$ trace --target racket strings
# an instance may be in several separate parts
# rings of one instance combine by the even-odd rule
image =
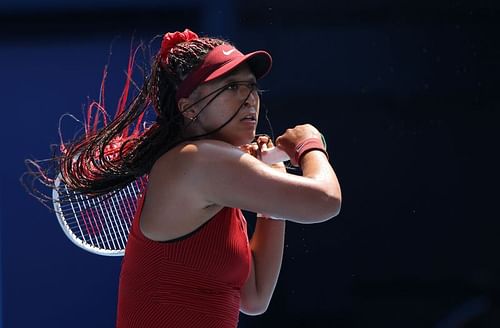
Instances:
[[[81,218],[86,226],[86,230],[89,236],[106,234],[106,231],[111,232],[115,235],[118,233],[124,233],[123,229],[123,225],[120,217],[125,217],[132,215],[132,209],[125,214],[122,207],[118,208],[112,206],[121,206],[123,204],[117,205],[113,198],[108,199],[104,202],[99,203],[94,199],[87,200],[80,195],[80,200],[85,209],[79,209],[79,213],[81,214]],[[100,217],[104,217],[102,216],[108,217],[110,220],[103,223]],[[128,207],[132,207],[129,203]]]
[[[63,210],[66,223],[73,233],[74,233],[84,242],[100,248],[111,249],[117,249],[122,248],[120,241],[123,237],[123,225],[109,206],[96,203],[95,199],[90,200],[80,199],[80,204],[74,205]],[[107,216],[108,220],[101,221],[100,216]]]
[[[83,242],[87,243],[96,247],[106,249],[124,249],[124,239],[126,237],[128,229],[124,228],[124,224],[112,211],[105,206],[88,203],[88,207],[94,206],[95,210],[92,209],[83,211],[81,217],[75,216],[73,219],[75,223],[71,225],[70,218],[67,218],[67,222],[70,229],[74,232],[78,233]],[[108,215],[108,221],[104,220],[104,223],[99,219],[100,215]]]
[[[138,179],[122,189],[110,195],[93,197],[72,191],[61,183],[58,190],[60,196],[59,201],[59,214],[65,225],[77,239],[90,247],[106,250],[124,250],[130,231],[130,227],[137,208],[136,202],[143,190],[144,186],[144,181]]]

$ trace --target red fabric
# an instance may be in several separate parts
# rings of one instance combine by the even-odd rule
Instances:
[[[170,50],[180,43],[190,41],[196,39],[198,39],[198,35],[190,30],[186,29],[182,32],[166,33],[163,38],[160,51],[159,53],[163,63],[166,64],[167,62],[167,57]]]
[[[303,155],[312,150],[319,150],[323,152],[328,158],[328,154],[326,151],[323,143],[321,139],[315,138],[308,138],[299,143],[295,148],[295,154],[292,158],[292,164],[296,165],[300,165],[300,162]]]
[[[245,55],[229,44],[223,44],[216,47],[209,52],[203,60],[200,66],[189,73],[179,86],[176,95],[176,100],[187,97],[201,84],[216,79],[233,70],[243,62],[247,62],[256,78],[260,79],[268,73],[272,65],[272,59],[269,53],[262,50],[256,51]]]
[[[240,298],[240,289],[250,274],[251,256],[247,235],[246,222],[239,209],[224,208],[209,221],[189,235],[175,241],[163,242],[155,242],[148,239],[140,232],[139,219],[142,206],[142,200],[134,220],[124,256],[120,278],[117,318],[117,327],[122,328],[140,327],[201,328],[235,328],[238,322]]]

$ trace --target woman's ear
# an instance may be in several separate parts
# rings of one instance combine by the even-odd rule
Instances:
[[[187,118],[187,119],[192,120],[196,117],[196,111],[194,105],[193,107],[191,101],[187,98],[180,98],[178,102],[178,108],[182,115]]]

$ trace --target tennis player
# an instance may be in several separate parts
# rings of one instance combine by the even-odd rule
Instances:
[[[66,153],[67,165],[60,171],[70,187],[96,194],[122,187],[138,177],[148,174],[147,191],[140,200],[126,248],[121,271],[118,296],[117,327],[226,328],[237,328],[239,312],[255,315],[265,312],[270,302],[280,271],[284,244],[285,222],[314,223],[327,220],[339,214],[341,199],[340,187],[326,151],[321,133],[312,125],[306,124],[289,129],[273,143],[268,136],[256,137],[260,103],[257,81],[271,69],[272,58],[265,50],[243,54],[230,43],[216,38],[200,37],[188,29],[182,32],[168,33],[163,37],[161,48],[153,60],[152,70],[140,92],[124,113],[98,133],[71,146]],[[142,115],[149,105],[153,106],[157,115],[156,122],[139,135],[123,144],[121,156],[111,161],[93,161],[96,150],[103,154],[113,139]],[[275,146],[287,153],[292,164],[301,168],[302,176],[287,173],[283,164],[266,165],[259,158]],[[257,213],[256,227],[250,242],[247,236],[247,225],[241,209]],[[79,156],[79,165],[74,165],[75,153]]]

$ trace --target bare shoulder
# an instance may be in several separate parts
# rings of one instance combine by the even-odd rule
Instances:
[[[243,152],[238,148],[225,142],[216,140],[200,140],[180,144],[169,151],[159,158],[154,165],[150,173],[150,189],[157,190],[162,190],[166,188],[174,189],[180,192],[189,192],[193,201],[197,200],[206,203],[204,193],[207,189],[202,186],[213,186],[212,179],[220,179],[222,175],[228,175],[228,166],[233,170],[241,166],[241,157],[248,157],[250,161],[260,162],[251,156]]]
[[[163,156],[161,157],[171,157],[172,155],[177,157],[181,160],[187,159],[191,160],[199,156],[218,154],[219,155],[228,155],[229,153],[238,154],[242,154],[242,151],[236,147],[230,144],[223,141],[207,139],[205,140],[201,140],[193,141],[182,143],[172,149]]]
[[[264,188],[267,184],[262,185],[262,179],[266,178],[267,182],[271,184],[271,177],[277,172],[237,147],[225,142],[216,140],[200,140],[194,142],[184,143],[171,150],[159,159],[155,164],[151,173],[151,185],[156,185],[175,187],[178,191],[189,192],[199,204],[215,204],[223,206],[230,206],[235,204],[219,201],[219,197],[213,197],[222,192],[240,192],[249,186],[250,182],[259,184]]]
[[[219,157],[223,157],[240,156],[244,153],[238,148],[228,143],[222,141],[216,140],[198,140],[178,146],[176,150],[180,154],[184,157],[189,157],[190,160],[198,158],[201,159],[213,158],[213,156]]]
[[[211,217],[207,210],[225,207],[239,208],[258,213],[264,213],[277,217],[282,217],[300,222],[319,222],[335,215],[339,207],[339,195],[335,176],[324,155],[314,153],[309,156],[321,167],[317,174],[310,177],[303,177],[276,170],[230,144],[215,140],[200,140],[179,145],[160,158],[151,170],[146,206],[149,199],[154,199],[164,213],[174,210],[180,216],[184,217],[183,222],[200,222]],[[184,204],[182,211],[178,211],[179,204]]]
[[[187,174],[192,171],[199,173],[199,169],[208,165],[219,164],[223,164],[229,162],[238,162],[243,157],[252,158],[249,160],[254,160],[253,157],[243,152],[238,148],[228,143],[217,140],[200,140],[183,143],[175,147],[161,157],[155,164],[153,169],[162,171],[165,170],[181,170],[183,174]]]
[[[218,157],[217,153],[232,152],[230,151],[242,152],[238,149],[221,141],[204,140],[180,144],[170,150],[159,158],[154,165],[149,175],[148,189],[141,218],[141,229],[146,236],[154,240],[167,240],[184,235],[194,230],[212,217],[223,207],[210,201],[206,196],[206,177],[213,174],[208,172],[204,158],[209,157]]]

